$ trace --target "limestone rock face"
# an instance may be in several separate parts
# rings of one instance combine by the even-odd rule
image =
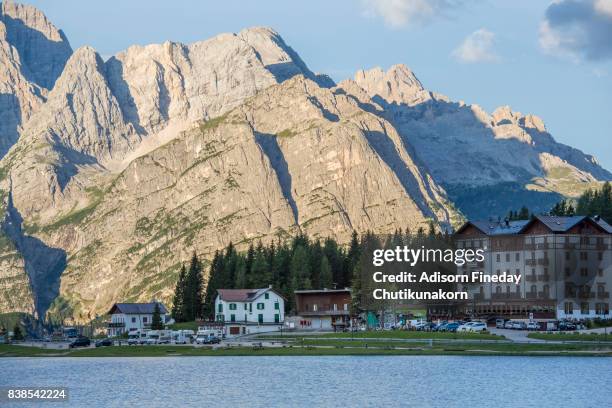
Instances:
[[[208,259],[216,249],[232,242],[242,249],[253,240],[269,241],[303,231],[314,237],[333,237],[346,242],[353,230],[391,232],[399,226],[413,228],[426,227],[430,218],[448,225],[455,214],[440,188],[416,166],[390,123],[360,108],[351,98],[323,87],[299,74],[281,84],[269,87],[222,116],[195,125],[170,142],[132,161],[104,190],[77,225],[46,226],[46,243],[66,249],[70,260],[61,280],[60,297],[75,305],[87,305],[78,318],[84,319],[102,311],[118,299],[143,300],[153,297],[169,300],[181,262],[187,260],[194,249]]]
[[[601,167],[593,157],[568,146],[556,142],[547,131],[542,120],[536,116],[512,111],[509,106],[500,107],[490,115],[477,105],[466,105],[462,102],[452,102],[447,97],[425,90],[420,82],[406,66],[393,66],[386,73],[379,68],[356,72],[355,79],[342,82],[339,86],[360,100],[366,97],[376,102],[372,109],[395,125],[403,139],[410,142],[417,156],[439,184],[444,187],[461,210],[473,219],[506,213],[510,209],[524,204],[537,211],[543,211],[560,199],[561,195],[578,195],[586,188],[597,184],[598,180],[610,180],[612,174]],[[483,206],[474,205],[477,201],[493,195],[497,196],[498,214],[491,214],[480,210]]]
[[[51,89],[55,81],[61,73],[67,60],[71,56],[72,50],[63,32],[59,30],[48,20],[44,14],[34,7],[15,3],[11,1],[4,2],[0,6],[0,19],[6,27],[6,40],[13,45],[19,54],[21,62],[28,69],[24,72],[30,81],[46,89]]]

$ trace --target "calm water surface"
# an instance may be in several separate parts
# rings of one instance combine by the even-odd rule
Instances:
[[[71,397],[67,403],[27,403],[8,406],[140,407],[349,407],[518,407],[612,407],[612,358],[517,357],[407,356],[327,357],[186,357],[144,358],[0,358],[0,387],[15,386],[67,386]]]

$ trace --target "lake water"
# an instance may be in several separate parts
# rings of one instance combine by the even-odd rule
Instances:
[[[63,386],[69,388],[69,401],[65,403],[24,403],[20,406],[131,407],[335,407],[339,406],[352,407],[463,407],[476,406],[497,407],[612,407],[612,358],[434,356],[284,357],[179,357],[144,358],[0,358],[0,388],[11,386]]]

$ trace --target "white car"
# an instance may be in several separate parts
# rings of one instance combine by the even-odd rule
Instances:
[[[456,331],[459,332],[464,332],[471,331],[471,326],[476,322],[468,322],[459,326]]]
[[[472,322],[467,331],[474,332],[480,332],[485,331],[487,330],[487,326],[486,323],[480,322]]]
[[[537,322],[533,321],[530,321],[527,325],[527,330],[532,330],[537,331],[541,329],[541,325]]]

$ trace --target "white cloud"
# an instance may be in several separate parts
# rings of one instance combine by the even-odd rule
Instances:
[[[394,28],[399,28],[411,25],[423,23],[437,16],[444,14],[450,9],[463,2],[463,0],[362,0],[365,14],[369,16],[382,17],[386,24]]]
[[[594,8],[598,13],[612,17],[612,0],[596,0],[594,4]]]
[[[612,0],[559,0],[554,2],[547,8],[544,19],[540,25],[539,34],[539,44],[543,51],[548,54],[570,59],[578,63],[581,59],[592,60],[601,60],[612,59]]]
[[[494,52],[495,34],[488,30],[481,28],[468,35],[460,45],[453,51],[452,56],[459,60],[461,62],[468,63],[491,62],[496,62],[500,61],[500,57]]]

